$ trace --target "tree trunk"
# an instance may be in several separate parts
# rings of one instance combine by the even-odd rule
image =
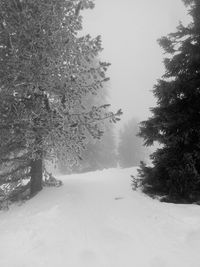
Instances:
[[[30,184],[30,195],[33,196],[37,194],[38,192],[42,190],[42,185],[43,167],[42,158],[40,158],[38,159],[32,160],[30,166],[31,168],[30,173],[31,177]]]

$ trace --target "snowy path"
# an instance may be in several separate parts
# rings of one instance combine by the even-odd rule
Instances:
[[[160,203],[132,190],[130,186],[130,174],[134,174],[134,169],[120,170],[114,169],[99,172],[63,177],[64,186],[60,188],[48,188],[31,200],[20,206],[14,206],[7,212],[0,212],[0,267],[196,267],[200,266],[200,206],[175,205]]]

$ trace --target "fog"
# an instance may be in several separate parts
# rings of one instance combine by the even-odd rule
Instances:
[[[102,35],[102,45],[104,49],[101,55],[102,59],[112,64],[108,73],[111,80],[109,84],[110,99],[113,109],[122,108],[124,113],[122,123],[133,117],[143,120],[150,116],[149,108],[155,105],[155,100],[151,91],[156,81],[164,72],[164,68],[162,63],[163,59],[163,52],[156,41],[160,37],[176,30],[177,26],[180,20],[185,24],[190,20],[187,15],[187,11],[181,0],[112,0],[95,0],[96,6],[94,10],[85,11],[83,15],[83,20],[84,32],[93,36]]]

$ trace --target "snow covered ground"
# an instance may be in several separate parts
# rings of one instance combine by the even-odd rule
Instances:
[[[200,266],[200,206],[190,205],[178,205],[163,203],[151,199],[139,192],[132,192],[130,174],[135,174],[135,168],[122,170],[114,169],[78,175],[63,176],[64,186],[57,188],[46,188],[33,199],[20,206],[15,204],[6,212],[0,212],[0,267],[196,267]]]

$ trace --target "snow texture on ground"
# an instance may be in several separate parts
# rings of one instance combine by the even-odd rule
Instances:
[[[130,175],[136,173],[136,169],[113,169],[83,174],[58,177],[64,181],[64,185],[59,188],[46,188],[34,198],[21,205],[13,205],[9,211],[0,213],[0,267],[196,267],[200,266],[200,207],[196,205],[179,205],[160,203],[156,200],[151,199],[139,192],[132,191]]]

